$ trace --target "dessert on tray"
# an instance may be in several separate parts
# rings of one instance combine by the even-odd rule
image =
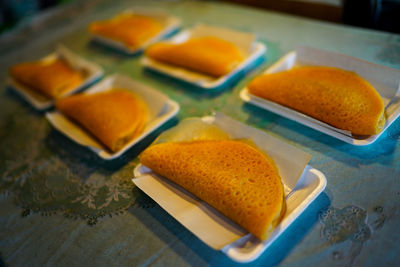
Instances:
[[[281,178],[273,160],[256,146],[251,140],[231,139],[218,127],[204,123],[189,120],[178,128],[164,134],[152,145],[140,154],[139,158],[141,163],[156,173],[175,183],[210,205],[261,240],[266,240],[278,224],[285,211],[285,199]],[[192,132],[193,127],[197,128]]]
[[[78,94],[58,100],[55,105],[58,110],[77,123],[94,136],[104,145],[113,152],[117,151],[130,141],[141,134],[143,130],[147,120],[148,113],[146,105],[140,97],[130,91],[118,88],[114,88],[108,91],[89,94]]]
[[[182,43],[160,42],[149,47],[146,51],[146,55],[151,58],[158,61],[169,64],[216,77],[220,77],[229,73],[237,67],[245,58],[235,44],[217,37],[211,36],[206,36],[202,37],[192,38]]]
[[[143,15],[127,13],[118,15],[111,19],[103,21],[92,22],[89,26],[89,31],[93,34],[99,35],[108,38],[121,42],[131,48],[136,48],[140,46],[147,41],[158,34],[163,30],[163,25],[158,21],[152,17]]]
[[[382,99],[378,92],[365,80],[354,72],[346,71],[338,68],[319,66],[303,66],[293,68],[289,70],[270,74],[264,74],[255,78],[248,86],[248,91],[254,95],[269,100],[298,111],[324,122],[339,129],[349,131],[353,134],[358,135],[373,135],[378,133],[383,129],[386,120],[384,106]]]
[[[30,89],[40,94],[52,99],[58,98],[62,95],[70,90],[75,88],[81,84],[84,80],[85,76],[83,72],[75,69],[65,60],[62,58],[58,57],[56,58],[17,64],[10,68],[10,74],[14,79]]]

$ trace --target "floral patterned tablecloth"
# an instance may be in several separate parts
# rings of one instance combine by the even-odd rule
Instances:
[[[294,122],[242,102],[238,93],[248,81],[298,44],[307,45],[343,53],[395,68],[400,68],[400,36],[392,34],[346,27],[217,2],[183,1],[98,1],[75,2],[50,11],[22,25],[14,31],[0,37],[0,60],[2,83],[0,95],[0,258],[6,265],[95,265],[225,265],[234,263],[220,252],[210,249],[171,217],[130,182],[138,155],[161,131],[174,125],[184,117],[209,115],[212,111],[220,111],[238,120],[263,130],[313,155],[309,164],[325,173],[328,181],[327,188],[279,239],[253,265],[362,265],[373,266],[377,264],[396,265],[400,263],[400,249],[397,243],[400,238],[398,227],[400,220],[400,121],[395,122],[375,144],[365,147],[354,147]],[[50,53],[59,42],[82,56],[103,66],[107,75],[119,72],[159,89],[181,104],[179,115],[115,161],[104,161],[52,129],[41,112],[37,112],[5,85],[7,70],[11,65],[21,61],[32,60]],[[126,56],[91,42],[86,29],[88,22],[108,17],[128,7],[144,7],[164,10],[182,19],[183,28],[199,22],[209,23],[257,33],[259,39],[268,46],[266,57],[256,69],[227,89],[209,93],[143,69],[140,65],[140,56]]]

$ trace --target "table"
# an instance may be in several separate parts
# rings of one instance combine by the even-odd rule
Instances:
[[[400,35],[348,27],[218,2],[184,1],[145,1],[99,0],[74,2],[43,15],[0,39],[0,64],[1,68],[0,109],[0,257],[4,263],[11,266],[28,265],[32,266],[53,265],[63,266],[78,265],[171,265],[176,266],[197,265],[235,265],[225,255],[206,246],[133,185],[131,181],[132,172],[138,161],[136,156],[162,131],[186,117],[207,115],[213,111],[220,111],[240,121],[265,131],[311,154],[310,165],[322,171],[328,180],[327,188],[295,222],[253,265],[307,265],[352,265],[374,266],[381,264],[394,266],[400,264],[400,229],[400,119],[374,144],[366,147],[355,147],[279,116],[242,102],[238,93],[244,85],[283,55],[299,44],[312,46],[346,54],[391,67],[400,68]],[[122,73],[160,90],[181,104],[181,110],[176,118],[117,160],[110,162],[102,161],[88,150],[77,145],[53,129],[41,112],[37,112],[4,85],[8,67],[18,62],[35,59],[51,52],[58,43],[62,43],[80,55],[103,66],[106,74]],[[256,33],[268,48],[265,61],[232,87],[217,93],[205,93],[174,80],[142,69],[139,63],[140,56],[129,57],[91,43],[86,28],[91,21],[108,17],[131,6],[137,6],[165,10],[182,19],[183,27],[192,26],[198,21]]]

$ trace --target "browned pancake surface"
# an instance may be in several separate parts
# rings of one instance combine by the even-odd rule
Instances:
[[[232,43],[216,37],[203,37],[201,38],[193,38],[183,43],[177,44],[162,42],[152,45],[146,50],[146,54],[153,59],[166,63],[182,67],[217,77],[227,74],[233,70],[243,60],[243,56],[239,49]]]
[[[163,26],[156,20],[150,17],[145,16],[136,14],[123,14],[109,20],[104,21],[100,21],[91,23],[89,27],[89,31],[95,34],[104,36],[113,39],[120,41],[133,48],[137,47],[156,35],[162,30]]]
[[[56,103],[56,108],[73,120],[77,122],[87,130],[111,150],[115,152],[122,148],[128,142],[137,136],[143,131],[147,118],[147,107],[139,97],[131,92],[121,89],[114,89],[109,91],[91,94],[79,94],[58,100]]]
[[[32,89],[50,98],[57,98],[69,90],[81,84],[84,78],[84,74],[81,72],[74,69],[63,59],[59,58],[51,61],[41,61],[21,63],[13,66],[10,70],[11,76],[19,82]]]
[[[273,162],[267,156],[251,146],[242,142],[229,140],[221,140],[217,141],[202,141],[156,144],[146,149],[140,156],[140,162],[157,173],[176,183],[209,204],[259,238],[265,240],[278,222],[284,208],[283,189],[279,174]]]
[[[255,78],[248,86],[249,92],[255,95],[291,108],[306,114],[340,129],[346,130],[358,135],[371,135],[379,133],[383,129],[385,122],[384,105],[382,99],[375,89],[366,81],[355,73],[331,67],[309,66],[311,67],[301,67],[290,70],[272,74],[266,74]]]

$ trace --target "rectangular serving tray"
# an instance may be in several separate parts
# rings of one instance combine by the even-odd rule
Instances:
[[[346,131],[334,127],[297,111],[251,94],[246,87],[241,90],[240,95],[241,99],[246,102],[280,115],[287,118],[343,141],[356,146],[362,146],[369,145],[375,142],[400,115],[400,92],[399,88],[400,80],[400,71],[395,69],[375,64],[356,58],[341,54],[330,52],[309,47],[299,47],[294,51],[288,53],[264,72],[266,74],[275,73],[291,69],[295,66],[308,65],[319,65],[336,67],[355,72],[371,83],[383,99],[385,105],[386,123],[382,131],[376,135],[364,136],[356,136]]]
[[[155,201],[172,216],[201,240],[215,249],[219,249],[234,261],[241,262],[249,262],[255,260],[294,222],[325,188],[327,182],[323,173],[307,165],[302,174],[293,188],[286,192],[286,211],[284,217],[274,231],[264,243],[235,224],[209,205],[175,184],[165,178],[154,173],[153,171],[139,163],[134,171],[134,177],[131,181]],[[246,126],[237,124],[231,119],[225,123],[232,126],[232,131],[236,131],[236,134],[243,132],[250,135],[262,131]],[[235,241],[221,247],[217,248],[218,240],[213,240],[213,236],[216,236],[220,234],[227,238],[235,239]],[[204,117],[203,121],[212,121],[216,119],[215,117]],[[197,221],[202,220],[200,228],[193,220]],[[257,141],[262,142],[262,137]],[[279,143],[275,148],[280,147]]]

